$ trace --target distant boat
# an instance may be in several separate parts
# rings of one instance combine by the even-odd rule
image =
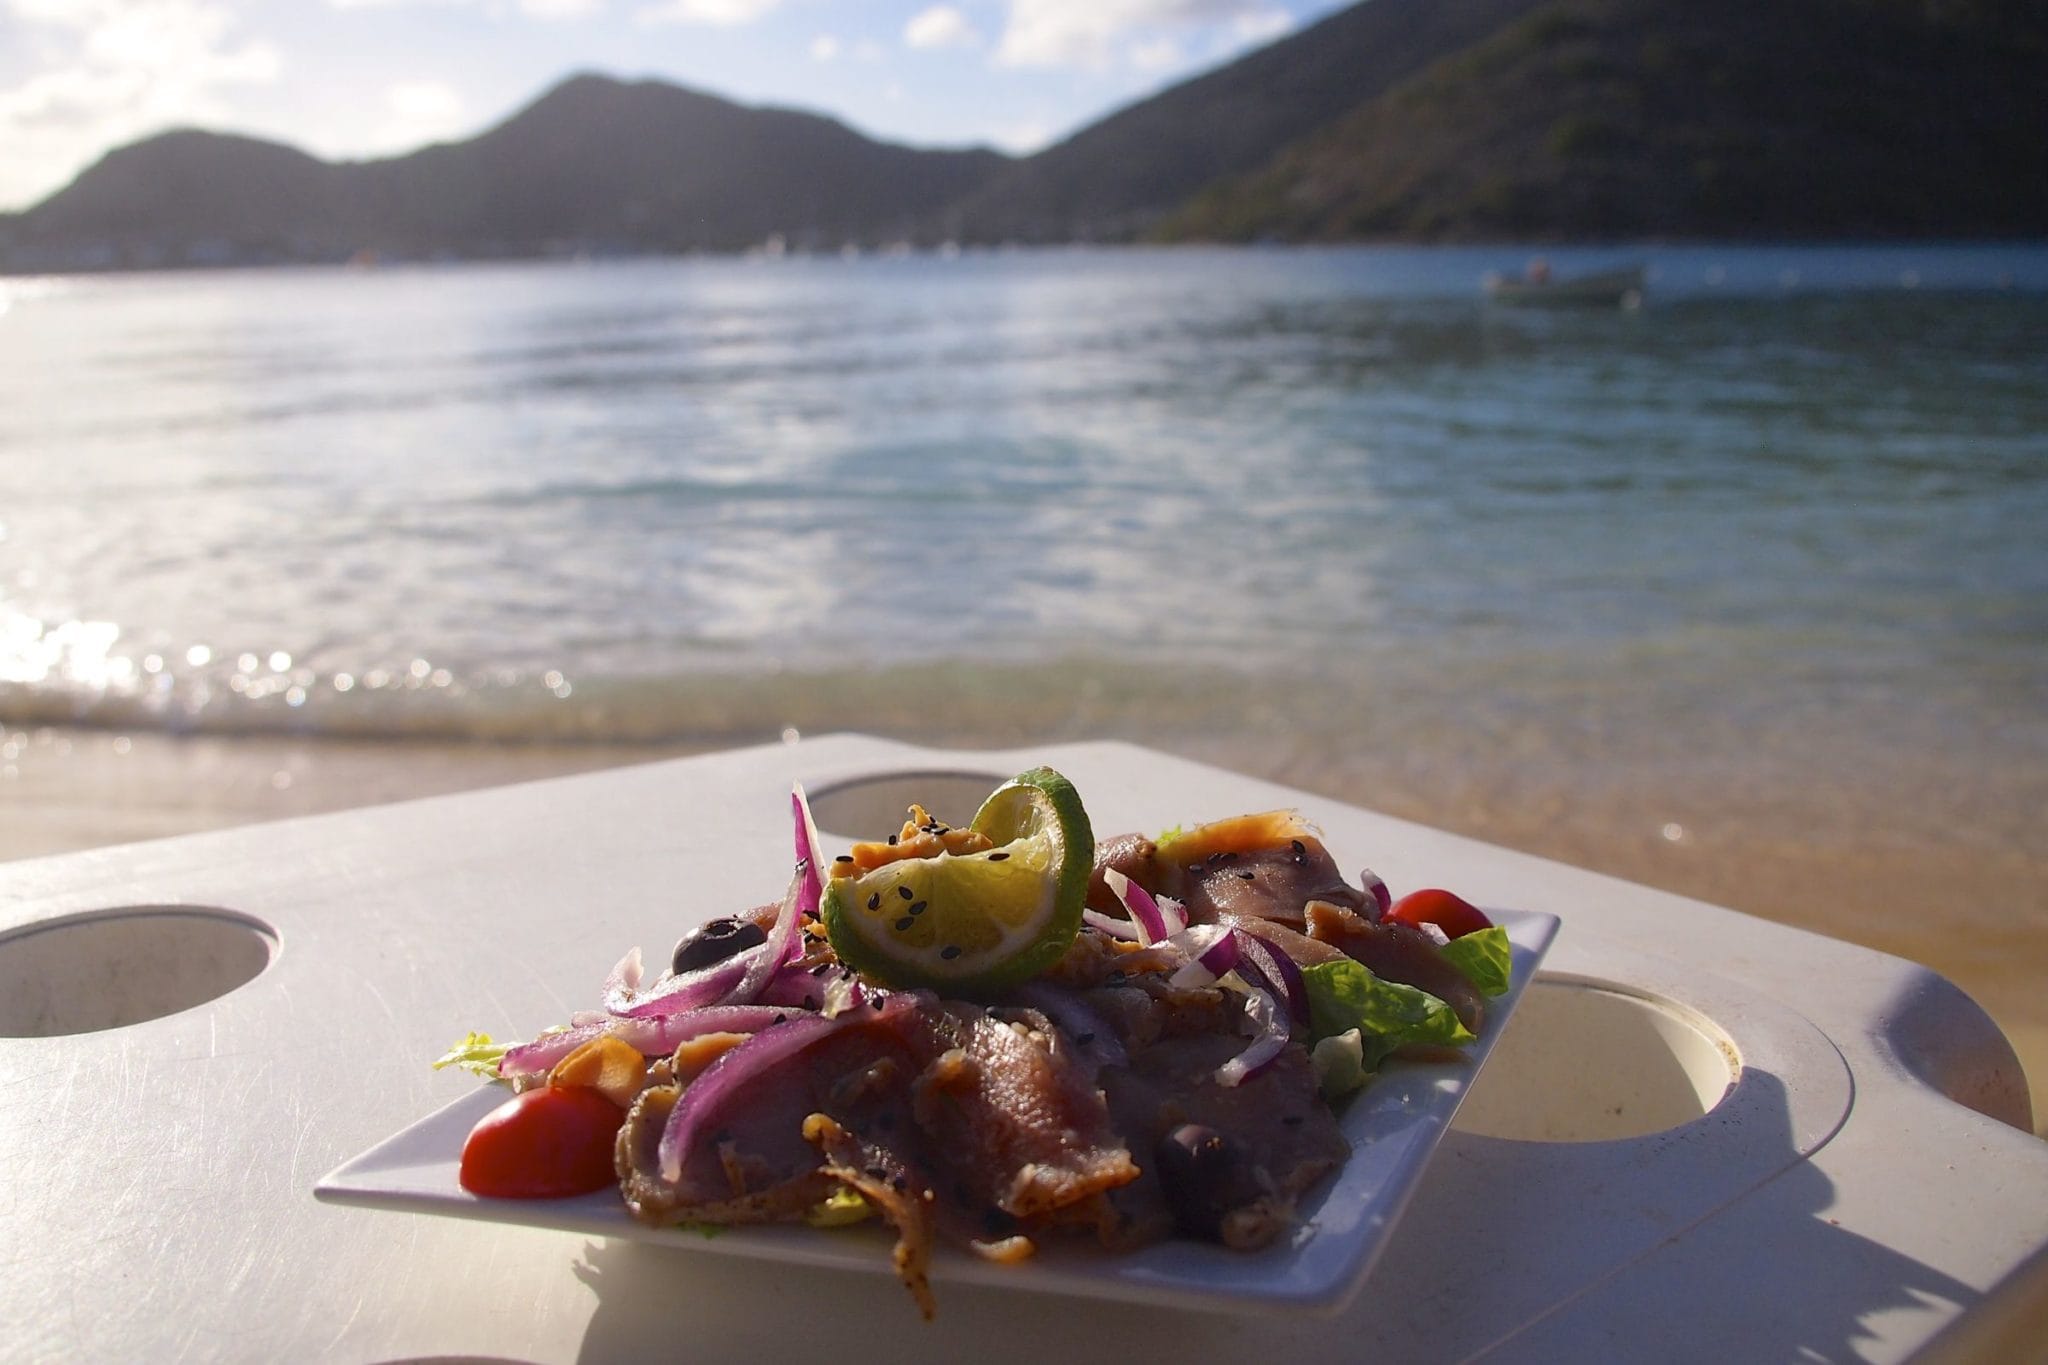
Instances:
[[[1645,297],[1645,267],[1637,265],[1564,278],[1553,277],[1539,261],[1521,278],[1489,274],[1484,283],[1490,299],[1503,303],[1566,306],[1616,307],[1630,310],[1640,307]]]

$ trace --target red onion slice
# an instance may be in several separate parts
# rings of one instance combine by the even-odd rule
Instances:
[[[1083,909],[1083,921],[1107,936],[1120,941],[1140,942],[1140,933],[1135,924],[1092,909]]]
[[[1360,871],[1361,888],[1377,904],[1377,912],[1371,917],[1376,920],[1391,908],[1393,898],[1387,884],[1368,867]]]
[[[509,1049],[499,1060],[497,1074],[503,1079],[511,1080],[545,1073],[570,1052],[605,1033],[609,1026],[607,1022],[586,1024],[556,1032],[544,1034],[532,1041]]]
[[[747,958],[744,974],[721,1003],[736,1004],[753,1002],[771,977],[794,956],[801,952],[802,938],[800,927],[803,914],[799,907],[804,895],[808,865],[800,861],[794,873],[766,942],[753,951],[753,955],[742,954],[734,959]]]
[[[666,1017],[647,1019],[615,1019],[608,1030],[648,1057],[667,1055],[684,1041],[714,1033],[755,1033],[799,1016],[801,1012],[767,1005],[727,1005],[710,1007]]]
[[[1251,983],[1259,986],[1287,1005],[1287,1015],[1293,1023],[1306,1024],[1309,1018],[1309,1003],[1306,985],[1299,966],[1285,951],[1254,935],[1240,929],[1235,931],[1241,955],[1239,972],[1255,971],[1265,980]]]
[[[770,1069],[853,1023],[887,1019],[904,1009],[913,1008],[909,993],[885,997],[878,1009],[847,1012],[835,1018],[809,1014],[794,1016],[786,1023],[762,1030],[718,1057],[684,1089],[665,1126],[657,1149],[661,1178],[672,1183],[680,1180],[686,1159],[699,1140],[706,1122],[731,1096]]]
[[[1138,941],[1147,946],[1170,937],[1165,918],[1156,900],[1148,891],[1114,868],[1105,868],[1104,874],[1105,883],[1124,907],[1137,931]]]
[[[622,1018],[658,1018],[714,1004],[727,1003],[757,961],[764,959],[772,945],[772,940],[694,972],[665,978],[644,994],[637,995],[624,991],[608,991],[605,1004],[609,1013]]]
[[[853,973],[842,967],[834,966],[815,974],[812,970],[792,963],[781,967],[757,996],[758,1004],[810,1010],[821,1010],[837,990],[844,993],[846,1006],[862,1004],[866,996]]]
[[[605,980],[603,991],[604,998],[608,1001],[615,997],[628,998],[637,993],[640,987],[644,971],[641,949],[636,945],[615,965]]]
[[[1012,989],[1010,996],[1018,1003],[1043,1013],[1097,1066],[1128,1066],[1129,1058],[1112,1025],[1074,992],[1034,979]]]
[[[822,896],[825,863],[813,816],[802,783],[795,783],[792,788],[791,800],[795,842],[795,852],[804,884],[798,900],[798,909],[800,917],[808,917],[818,912]]]
[[[1160,896],[1155,898],[1169,937],[1188,929],[1190,921],[1185,906],[1180,902],[1170,897]]]
[[[1240,957],[1236,931],[1227,925],[1213,924],[1191,927],[1172,937],[1168,945],[1178,948],[1187,955],[1188,961],[1169,978],[1169,985],[1182,989],[1208,986],[1235,968]]]
[[[615,1036],[648,1057],[665,1055],[689,1039],[716,1032],[753,1033],[791,1018],[801,1012],[767,1005],[714,1006],[662,1016],[630,1018],[607,1015],[566,1030],[545,1034],[529,1043],[508,1050],[499,1061],[498,1075],[509,1080],[546,1074],[569,1053],[600,1036]]]
[[[1283,1013],[1268,993],[1251,988],[1246,995],[1245,1014],[1254,1023],[1256,1031],[1253,1042],[1244,1052],[1223,1064],[1214,1075],[1218,1083],[1227,1088],[1232,1088],[1257,1075],[1278,1057],[1292,1035]]]

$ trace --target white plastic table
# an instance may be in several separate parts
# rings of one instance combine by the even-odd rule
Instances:
[[[0,866],[0,1357],[35,1360],[382,1360],[402,1358],[801,1360],[821,1351],[897,1361],[1273,1360],[1887,1360],[1997,1332],[2029,1294],[2048,1242],[2048,1146],[2028,1133],[2028,1094],[2010,1047],[1980,1009],[1928,969],[1891,957],[1127,745],[1083,744],[994,753],[937,752],[859,736],[838,736]],[[467,1028],[522,1038],[586,1005],[623,946],[661,951],[688,925],[780,895],[787,785],[804,780],[830,833],[877,829],[922,792],[970,791],[1042,761],[1073,777],[1103,834],[1295,805],[1319,823],[1347,869],[1368,863],[1396,888],[1449,884],[1480,903],[1555,912],[1564,924],[1546,967],[1356,1300],[1337,1317],[1231,1317],[942,1284],[938,1320],[919,1325],[890,1276],[791,1271],[716,1253],[317,1203],[310,1192],[321,1175],[477,1084],[426,1064]]]

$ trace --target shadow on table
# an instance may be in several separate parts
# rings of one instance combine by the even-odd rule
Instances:
[[[1234,1316],[1142,1307],[937,1283],[938,1318],[927,1325],[893,1275],[820,1270],[632,1242],[590,1242],[574,1271],[597,1297],[579,1357],[586,1362],[641,1360],[652,1354],[708,1362],[784,1359],[815,1350],[897,1362],[1019,1361],[1055,1365],[1101,1360],[1458,1360],[1495,1352],[1502,1358],[1610,1358],[1651,1352],[1660,1361],[1856,1360],[1879,1333],[1871,1324],[1887,1312],[1967,1308],[1979,1292],[1931,1267],[1830,1222],[1834,1183],[1796,1154],[1777,1077],[1751,1072],[1744,1081],[1777,1101],[1746,1106],[1748,1132],[1729,1132],[1710,1115],[1674,1133],[1697,1143],[1700,1161],[1713,1161],[1715,1142],[1759,1143],[1783,1156],[1778,1169],[1706,1221],[1609,1236],[1574,1211],[1599,1203],[1600,1144],[1545,1144],[1561,1161],[1551,1188],[1517,1188],[1497,1177],[1510,1164],[1487,1155],[1510,1141],[1452,1133],[1374,1273],[1348,1308],[1336,1316]],[[1504,1246],[1484,1227],[1447,1229],[1430,1209],[1473,1206],[1466,1195],[1483,1195],[1499,1216],[1496,1227],[1554,1227],[1558,1236]],[[1941,1325],[1931,1320],[1898,1333],[1915,1341]]]

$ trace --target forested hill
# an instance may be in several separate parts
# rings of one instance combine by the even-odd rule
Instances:
[[[1168,240],[1465,240],[2048,236],[2048,6],[2025,0],[1368,0],[1276,43],[1121,110],[1030,158],[882,143],[819,114],[743,105],[662,82],[574,76],[485,134],[388,159],[337,164],[252,138],[181,129],[114,150],[40,205],[0,220],[0,264],[15,270],[392,258],[490,258],[737,250],[773,241],[797,250],[898,244]]]
[[[1333,240],[1347,239],[1968,237],[2048,236],[2048,5],[1890,4],[1877,0],[1554,0],[1359,105],[1242,175],[1223,178],[1151,229],[1162,238]]]

